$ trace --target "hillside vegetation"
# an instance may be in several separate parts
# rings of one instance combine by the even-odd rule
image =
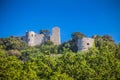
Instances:
[[[87,51],[83,52],[77,52],[77,48],[75,42],[76,42],[78,38],[85,37],[83,34],[78,33],[74,33],[73,35],[72,33],[72,40],[70,40],[61,44],[60,46],[53,45],[53,43],[47,40],[45,44],[34,47],[29,47],[23,42],[18,38],[13,38],[15,37],[0,39],[0,80],[107,80],[119,80],[120,78],[120,43],[116,44],[112,38],[113,37],[107,36],[109,35],[99,36],[92,37],[95,39],[95,45]]]

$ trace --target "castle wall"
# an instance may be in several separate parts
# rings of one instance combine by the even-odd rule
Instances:
[[[26,36],[23,36],[20,38],[28,44],[28,46],[35,46],[40,45],[44,43],[46,38],[45,37],[43,34],[38,34],[32,31],[28,31],[30,32],[26,32]],[[78,49],[78,51],[85,51],[92,47],[93,47],[94,43],[94,39],[90,38],[80,38],[82,39],[78,39],[77,45]],[[52,30],[52,35],[51,35],[49,40],[53,42],[55,46],[56,45],[59,45],[61,43],[60,40],[60,29],[58,27],[54,27]]]
[[[34,46],[39,45],[44,43],[44,35],[42,34],[36,34],[34,41]]]
[[[61,43],[60,40],[60,28],[58,27],[54,27],[52,30],[52,34],[50,38],[50,39],[54,44],[55,45],[59,45]]]
[[[34,46],[39,45],[44,43],[46,38],[45,37],[43,34],[38,34],[32,31],[28,31],[30,32],[26,32],[26,36],[23,36],[20,38],[28,44],[28,46]],[[59,45],[60,43],[60,29],[58,27],[54,27],[52,30],[52,36],[51,34],[50,39],[47,39],[53,42],[55,46],[56,45]]]
[[[30,32],[26,32],[26,36],[21,37],[23,41],[25,41],[28,45],[29,46],[34,46],[39,45],[43,43],[44,43],[44,35],[42,34],[38,34],[32,31],[28,31]]]
[[[22,40],[25,42],[26,42],[26,36],[22,36],[21,39]]]
[[[77,43],[78,49],[78,51],[85,51],[92,47],[93,47],[94,43],[94,39],[90,38],[80,38],[82,39],[78,39],[78,45]]]
[[[26,33],[26,37],[27,41],[26,41],[29,47],[30,46],[34,46],[34,37],[35,33],[32,31],[30,31]]]

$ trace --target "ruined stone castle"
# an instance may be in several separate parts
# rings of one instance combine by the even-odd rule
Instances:
[[[35,31],[30,31],[26,32],[26,35],[21,37],[22,40],[26,42],[28,46],[35,46],[39,45],[44,44],[45,41],[48,40],[52,41],[54,44],[55,45],[59,45],[61,43],[60,38],[60,28],[58,27],[54,27],[52,30],[52,36],[51,34],[50,38],[45,38],[47,37],[43,34],[39,34],[34,32]]]
[[[80,38],[82,39],[78,39],[78,44],[77,42],[78,50],[79,51],[86,51],[90,48],[93,47],[94,43],[94,39],[90,38]]]
[[[60,45],[61,41],[60,40],[60,28],[58,27],[54,27],[52,30],[52,36],[51,34],[50,38],[45,38],[47,37],[43,34],[38,34],[33,31],[30,31],[26,32],[26,35],[21,37],[21,39],[27,43],[29,47],[30,46],[35,46],[39,45],[44,44],[45,41],[48,40],[52,41],[54,44],[55,45]],[[78,51],[85,51],[92,47],[94,43],[94,39],[90,38],[85,38],[87,37],[78,39],[77,46],[78,47]]]

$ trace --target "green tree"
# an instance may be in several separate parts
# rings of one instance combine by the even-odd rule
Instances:
[[[50,80],[74,80],[74,79],[70,77],[65,73],[62,74],[58,72],[54,72],[54,75],[50,76]]]
[[[118,59],[120,60],[120,43],[118,43],[117,46],[115,54]]]
[[[80,38],[87,37],[82,33],[78,32],[74,32],[73,34],[72,32],[71,38],[72,36],[72,40],[70,40],[62,44],[61,47],[67,48],[74,52],[77,52],[78,50],[77,44],[78,42],[79,37]]]
[[[21,40],[18,38],[11,37],[9,38],[4,38],[0,39],[0,45],[2,45],[4,49],[8,50],[15,49],[19,50],[24,49],[27,47],[26,43]]]
[[[40,34],[44,34],[44,35],[46,39],[45,40],[51,39],[50,38],[50,31],[46,29],[47,30],[40,30]]]
[[[74,32],[73,34],[72,32],[71,38],[72,36],[72,40],[76,41],[75,42],[80,38],[86,37],[83,33],[79,32]]]
[[[25,76],[21,74],[22,70],[22,68],[23,62],[19,60],[14,56],[9,56],[11,57],[4,57],[0,58],[0,66],[1,64],[0,69],[0,79],[3,80],[13,80],[20,79],[21,76]]]

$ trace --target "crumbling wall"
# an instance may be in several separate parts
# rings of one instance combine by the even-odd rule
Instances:
[[[94,43],[94,39],[90,38],[80,38],[82,39],[78,39],[78,45],[77,43],[78,49],[78,51],[86,51],[90,48],[93,47]]]
[[[26,32],[26,36],[23,37],[23,39],[28,45],[29,46],[34,46],[39,45],[43,43],[44,43],[44,35],[42,34],[38,34],[32,31],[28,31],[30,32]]]
[[[28,31],[27,33],[26,31],[26,36],[23,36],[20,38],[28,44],[28,46],[34,46],[42,44],[45,42],[45,38],[46,39],[44,34],[38,34],[33,31]],[[49,40],[51,40],[54,44],[55,45],[59,45],[61,43],[60,40],[60,28],[58,27],[54,27],[52,30],[52,35],[51,35]]]
[[[54,44],[55,45],[59,45],[61,43],[60,40],[60,28],[58,27],[54,27],[52,30],[52,34],[50,38],[50,39]]]

